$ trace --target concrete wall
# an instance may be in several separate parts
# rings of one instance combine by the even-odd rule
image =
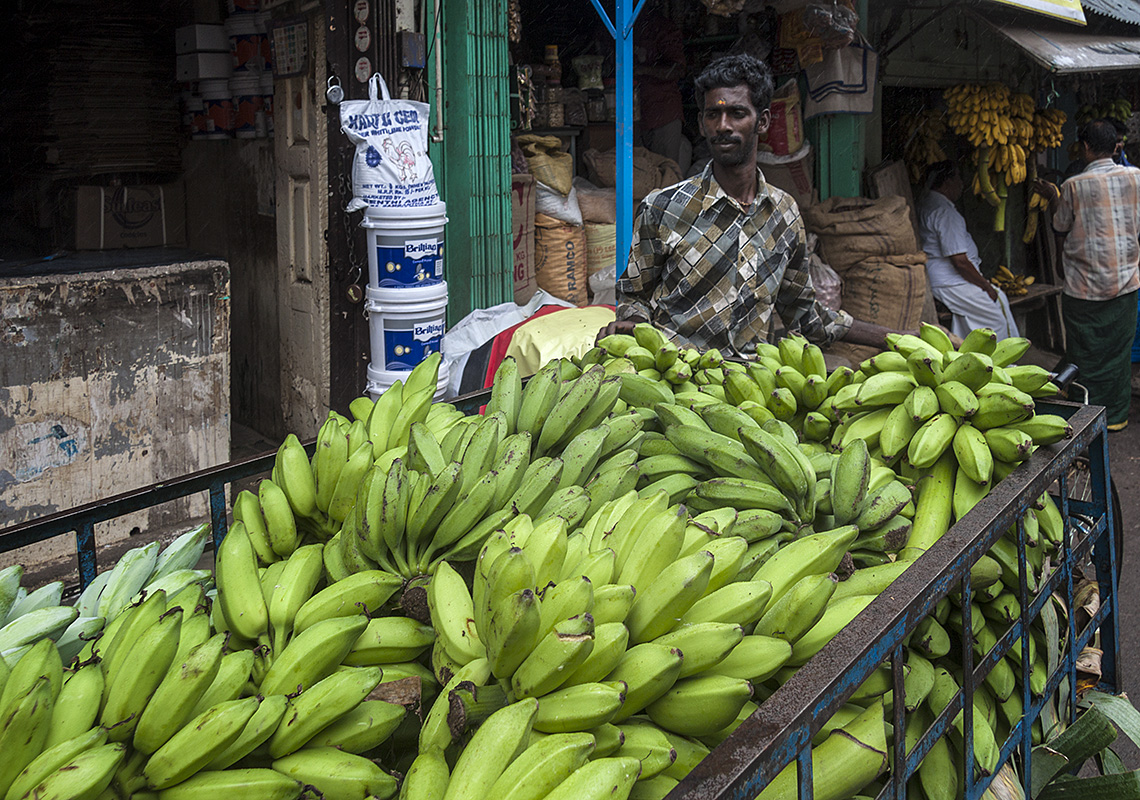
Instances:
[[[151,267],[0,280],[0,314],[5,321],[0,337],[4,355],[0,362],[0,529],[224,462],[229,459],[230,383],[230,288],[228,267],[220,261],[196,261]],[[148,531],[205,513],[205,500],[188,498],[124,517],[96,528],[100,545],[126,538],[133,530]],[[0,564],[42,562],[75,552],[70,535],[1,555]]]

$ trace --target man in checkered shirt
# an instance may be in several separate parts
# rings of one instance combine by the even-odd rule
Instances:
[[[755,161],[759,134],[768,130],[773,81],[766,63],[746,54],[723,57],[709,64],[696,81],[700,131],[709,144],[713,158],[701,174],[646,196],[637,214],[627,270],[617,282],[617,320],[600,333],[629,333],[637,322],[650,321],[676,343],[705,349],[717,348],[727,355],[753,357],[757,343],[768,340],[775,310],[787,327],[822,345],[838,340],[883,347],[888,328],[859,321],[842,311],[832,311],[817,302],[808,271],[805,229],[797,204],[790,195],[766,182]]]

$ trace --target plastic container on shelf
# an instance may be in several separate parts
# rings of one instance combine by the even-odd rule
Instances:
[[[266,35],[264,27],[260,22],[257,14],[237,14],[227,18],[224,24],[230,43],[231,52],[233,57],[233,70],[235,74],[252,72],[259,73],[264,68],[263,46]]]
[[[366,208],[361,226],[366,230],[369,267],[369,285],[375,288],[405,288],[426,286],[443,283],[443,261],[444,231],[447,220],[445,203],[441,202],[433,206],[421,208]]]
[[[199,90],[204,106],[204,128],[198,138],[218,139],[232,137],[234,132],[234,112],[233,97],[228,82],[225,78],[199,81]]]
[[[257,123],[259,116],[264,120],[264,100],[260,73],[245,73],[231,78],[229,82],[234,108],[234,135],[238,138],[255,138],[259,136]]]

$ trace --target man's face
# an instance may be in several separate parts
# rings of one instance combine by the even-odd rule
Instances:
[[[699,130],[708,142],[714,163],[720,166],[731,167],[754,161],[757,147],[758,135],[766,131],[770,122],[770,112],[766,109],[760,113],[752,106],[747,85],[739,85],[734,87],[709,89],[704,96],[704,108],[699,113]]]
[[[955,172],[944,184],[943,188],[948,198],[955,202],[961,198],[964,188],[964,181],[960,173]]]

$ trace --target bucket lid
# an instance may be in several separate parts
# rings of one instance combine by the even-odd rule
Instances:
[[[261,83],[261,79],[257,74],[250,76],[235,76],[229,80],[229,87],[232,92],[236,93],[240,92],[249,93],[260,93]]]
[[[369,285],[365,287],[366,295],[366,300],[387,305],[438,299],[447,297],[448,289],[446,280],[426,285],[399,287],[376,287]]]
[[[259,20],[256,19],[257,14],[236,14],[225,18],[224,25],[228,35],[258,33],[264,32],[263,23],[259,31]]]
[[[203,95],[210,93],[224,93],[228,91],[229,87],[229,79],[208,79],[199,81],[199,92]]]
[[[386,389],[392,386],[397,381],[405,382],[411,371],[391,371],[376,369],[370,363],[367,367],[366,373],[370,390],[374,386],[379,389]],[[437,392],[445,388],[450,380],[450,375],[447,361],[442,361],[439,368],[437,382]]]
[[[374,219],[395,219],[399,220],[414,219],[426,219],[446,217],[446,203],[440,201],[431,206],[402,208],[385,208],[368,206],[364,208],[364,217]]]

